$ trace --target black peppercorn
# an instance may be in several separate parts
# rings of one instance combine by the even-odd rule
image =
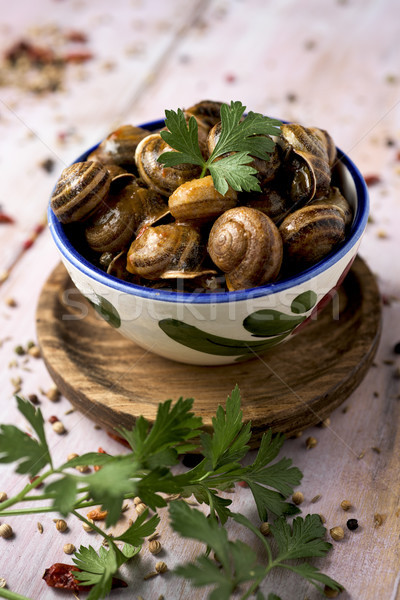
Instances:
[[[399,342],[395,344],[394,349],[394,353],[396,354],[400,354],[400,342]]]
[[[352,531],[356,530],[358,527],[358,523],[357,519],[349,519],[346,524],[348,529]]]

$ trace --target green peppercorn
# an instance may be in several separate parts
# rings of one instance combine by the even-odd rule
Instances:
[[[20,345],[19,345],[15,347],[14,350],[15,353],[20,356],[25,355],[25,349]]]

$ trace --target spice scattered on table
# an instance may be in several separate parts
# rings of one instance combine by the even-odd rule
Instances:
[[[156,572],[161,574],[166,572],[168,569],[166,562],[160,561],[156,563],[155,568]]]
[[[43,534],[44,528],[43,530],[43,525],[39,522],[37,522],[37,528],[40,534]]]
[[[347,500],[343,500],[340,505],[343,510],[346,511],[350,510],[352,507],[352,506],[351,502]]]
[[[87,513],[87,518],[92,520],[95,521],[101,520],[105,520],[108,514],[108,511],[102,511],[98,508],[92,510]]]
[[[311,449],[315,447],[318,443],[318,440],[314,437],[311,436],[307,438],[305,444],[307,449]]]
[[[0,537],[7,539],[11,538],[13,535],[13,531],[12,527],[8,524],[6,523],[4,523],[0,525]]]
[[[94,530],[89,524],[84,522],[82,525],[83,529],[87,532],[93,532]],[[90,519],[89,517],[88,521],[91,521],[89,522],[94,523],[93,519]]]
[[[8,496],[6,492],[0,492],[0,503],[5,501],[6,499],[7,501]]]
[[[76,547],[72,543],[68,543],[63,546],[63,552],[66,554],[72,554],[76,551]]]
[[[147,508],[147,506],[143,503],[142,502],[138,504],[137,503],[136,507],[135,507],[138,514],[139,515],[143,514]]]
[[[381,182],[381,179],[379,175],[375,174],[371,174],[369,175],[365,175],[364,178],[366,185],[369,187],[373,186]]]
[[[353,518],[354,519],[349,519],[346,524],[348,529],[351,531],[353,531],[357,529],[359,525],[358,524],[358,520]]]
[[[319,494],[315,495],[311,500],[311,504],[312,502],[313,504],[317,502],[321,499],[321,494]]]
[[[68,525],[66,521],[63,519],[56,519],[55,522],[56,530],[62,533],[66,531],[68,529]]]
[[[46,393],[47,398],[52,402],[57,402],[60,398],[60,393],[57,387],[57,386],[54,385],[50,387]]]
[[[377,527],[382,526],[382,523],[383,525],[385,519],[385,515],[384,515],[377,513],[374,516],[374,526]]]
[[[262,535],[266,536],[270,534],[270,525],[268,522],[264,522],[260,525],[259,529],[262,534]]]
[[[344,537],[344,532],[343,528],[339,526],[336,526],[330,529],[330,534],[333,540],[334,539],[335,541],[339,541],[343,539]]]
[[[160,542],[157,540],[153,540],[149,542],[149,549],[150,553],[155,555],[160,553],[162,551],[162,547]]]
[[[304,501],[304,495],[302,492],[298,491],[292,495],[292,500],[294,504],[299,505]]]
[[[338,597],[339,593],[338,591],[328,587],[326,584],[324,588],[324,593],[325,597],[330,598],[334,598]]]
[[[62,422],[60,421],[55,421],[52,425],[53,430],[59,435],[65,434],[66,430]]]

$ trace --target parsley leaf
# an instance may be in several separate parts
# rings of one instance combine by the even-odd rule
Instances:
[[[44,421],[40,409],[36,409],[31,403],[17,396],[16,398],[19,411],[23,414],[33,428],[39,439],[39,442],[26,433],[23,432],[14,425],[0,425],[0,462],[8,463],[13,462],[19,462],[16,472],[22,474],[28,474],[33,478],[45,466],[52,463],[44,431]]]
[[[77,495],[77,482],[75,478],[65,475],[64,477],[52,482],[46,486],[45,491],[53,497],[53,509],[65,516],[66,516],[74,509]]]
[[[136,547],[142,545],[145,537],[147,537],[154,533],[160,521],[159,515],[153,515],[150,519],[146,521],[148,515],[148,511],[144,511],[126,531],[115,539],[125,542]]]
[[[275,143],[268,135],[278,135],[281,122],[251,111],[242,119],[246,107],[240,101],[221,105],[221,133],[218,141],[211,155],[207,160],[203,158],[199,145],[198,134],[198,126],[196,120],[193,116],[186,122],[185,113],[179,108],[177,112],[170,110],[166,110],[165,124],[168,130],[160,133],[161,137],[173,150],[164,152],[157,160],[170,168],[183,163],[195,164],[202,167],[202,176],[209,171],[213,179],[214,185],[217,191],[225,196],[229,185],[236,191],[261,191],[256,175],[257,170],[249,165],[255,157],[265,160],[269,160],[269,155],[273,152]]]

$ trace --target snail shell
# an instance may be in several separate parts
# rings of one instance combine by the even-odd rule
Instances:
[[[293,151],[299,162],[299,164],[295,161],[295,170],[293,182],[291,188],[291,195],[294,203],[305,203],[310,201],[314,198],[318,199],[328,194],[331,180],[331,165],[335,161],[336,151],[333,142],[329,135],[324,131],[317,128],[306,128],[296,124],[285,124],[281,126],[282,138],[289,146]]]
[[[266,186],[261,193],[245,193],[241,195],[240,203],[244,205],[258,210],[269,217],[275,224],[282,220],[286,214],[288,209],[288,201],[279,191],[271,187]]]
[[[205,249],[198,230],[190,226],[173,223],[154,227],[148,227],[131,245],[128,252],[127,265],[127,270],[144,278],[149,279],[183,277],[187,276],[194,277],[202,273],[199,269],[205,254]]]
[[[89,161],[76,163],[64,169],[61,174],[51,199],[51,207],[55,215],[60,222],[65,224],[84,220],[94,213],[105,199],[109,191],[111,178],[107,170],[99,163]]]
[[[186,222],[196,220],[206,221],[218,216],[227,210],[237,205],[237,194],[233,189],[229,188],[226,194],[222,195],[216,190],[211,176],[207,176],[202,178],[193,180],[185,183],[178,187],[169,197],[168,204],[171,213],[175,219]]]
[[[344,215],[345,225],[347,226],[351,224],[353,217],[353,212],[348,202],[337,187],[331,187],[329,193],[328,197],[312,202],[312,206],[321,205],[326,205],[333,206],[342,210]]]
[[[228,210],[216,220],[211,230],[208,243],[208,251],[213,261],[226,275],[226,280],[229,291],[248,288],[264,284],[275,279],[279,272],[282,261],[282,241],[278,230],[270,218],[254,208],[244,207],[239,207]]]
[[[160,134],[152,134],[145,138],[138,144],[135,155],[135,159],[138,170],[141,177],[148,186],[162,194],[168,196],[178,187],[183,183],[192,179],[199,175],[201,168],[195,165],[184,164],[180,164],[173,167],[166,167],[157,160],[162,153],[171,150],[170,146],[161,138]]]
[[[185,113],[191,116],[194,116],[200,125],[209,130],[221,119],[221,109],[222,103],[217,101],[204,100],[185,110]]]
[[[326,256],[336,245],[345,239],[345,221],[343,211],[339,208],[323,204],[317,205],[313,204],[302,208],[287,216],[280,226],[279,231],[282,237],[285,255],[288,259],[289,267],[305,268],[314,264]]]
[[[142,128],[129,125],[124,125],[114,131],[89,155],[88,160],[98,161],[105,165],[111,164],[115,165],[131,167],[135,165],[134,157],[137,146],[144,137],[148,136],[150,132]]]
[[[168,208],[162,197],[152,190],[140,187],[134,184],[130,184],[117,194],[110,194],[106,204],[96,214],[86,228],[85,233],[87,242],[91,248],[97,252],[115,252],[127,247],[138,230],[146,224],[151,224],[169,213]]]

